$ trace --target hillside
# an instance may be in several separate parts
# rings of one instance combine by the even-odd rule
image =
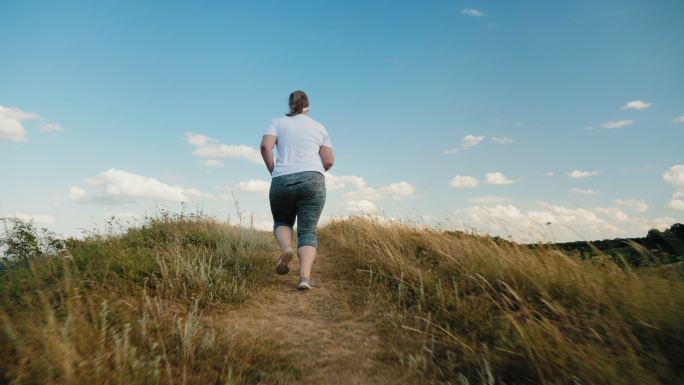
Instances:
[[[6,257],[0,265],[0,383],[29,384],[277,384],[300,383],[333,384],[403,383],[408,384],[672,384],[681,383],[684,373],[684,283],[675,271],[647,269],[626,269],[611,262],[571,257],[552,246],[532,248],[487,237],[439,232],[359,218],[331,223],[320,230],[320,256],[314,268],[315,288],[309,292],[294,291],[295,275],[275,276],[272,268],[277,251],[270,233],[232,226],[198,215],[150,218],[141,227],[64,241],[19,221],[9,223],[0,245]]]

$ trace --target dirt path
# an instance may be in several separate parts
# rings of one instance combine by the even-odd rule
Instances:
[[[231,324],[285,342],[285,352],[300,358],[297,363],[302,374],[300,384],[413,384],[419,382],[406,373],[405,369],[383,349],[381,339],[376,333],[372,321],[373,315],[353,311],[349,305],[351,287],[335,271],[334,261],[326,255],[320,255],[316,260],[312,277],[316,285],[311,291],[298,291],[295,286],[298,281],[298,265],[296,258],[290,265],[290,274],[278,278],[279,284],[272,290],[248,301],[239,308],[229,312],[227,321]]]

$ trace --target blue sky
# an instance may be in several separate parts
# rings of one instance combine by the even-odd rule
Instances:
[[[109,214],[130,222],[164,208],[178,212],[182,200],[216,217],[237,220],[232,195],[262,229],[271,225],[266,190],[270,177],[253,153],[269,120],[287,111],[287,97],[294,89],[304,89],[311,98],[311,116],[325,125],[333,138],[337,161],[328,178],[328,199],[323,219],[364,214],[446,228],[464,228],[521,239],[568,240],[640,235],[649,229],[684,221],[684,57],[684,4],[680,1],[477,1],[213,2],[71,2],[5,1],[0,4],[0,181],[0,215],[26,216],[63,235],[79,235],[83,229],[101,228]]]

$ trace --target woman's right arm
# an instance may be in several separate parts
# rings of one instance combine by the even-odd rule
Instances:
[[[276,145],[277,137],[273,135],[268,134],[263,136],[260,147],[261,154],[268,171],[272,174],[274,168],[274,164],[273,149]]]
[[[321,146],[319,152],[323,165],[325,171],[329,170],[333,165],[334,163],[334,158],[333,149],[330,147],[325,146]]]

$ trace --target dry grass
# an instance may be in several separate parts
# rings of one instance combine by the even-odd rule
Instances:
[[[59,255],[32,256],[28,266],[11,266],[0,269],[0,383],[29,384],[239,384],[274,383],[298,377],[297,369],[280,352],[279,343],[243,332],[230,325],[212,327],[205,320],[221,305],[242,302],[250,291],[273,284],[272,261],[273,241],[269,234],[231,226],[202,216],[150,218],[142,227],[129,230],[122,234],[93,235],[83,240],[67,239],[67,248]]]
[[[400,358],[424,377],[438,383],[471,384],[642,384],[681,383],[684,372],[684,283],[674,274],[666,276],[659,272],[622,269],[608,261],[581,261],[548,247],[531,248],[497,241],[492,238],[415,229],[401,224],[384,224],[361,218],[330,223],[320,231],[321,243],[329,255],[335,255],[342,269],[356,274],[358,284],[373,301]]]
[[[583,261],[548,247],[531,248],[485,237],[412,228],[399,224],[381,224],[363,218],[330,223],[319,232],[321,247],[331,261],[329,275],[352,278],[357,298],[339,298],[354,310],[375,311],[389,352],[381,357],[396,357],[425,382],[448,384],[642,384],[681,383],[684,365],[684,284],[678,269],[622,269],[606,259]],[[93,235],[83,240],[68,239],[64,251],[30,255],[21,263],[1,262],[0,273],[0,384],[222,384],[291,383],[302,377],[288,348],[253,330],[246,330],[225,321],[229,304],[238,304],[276,282],[271,268],[275,245],[271,234],[230,226],[202,216],[161,217],[119,234]]]

